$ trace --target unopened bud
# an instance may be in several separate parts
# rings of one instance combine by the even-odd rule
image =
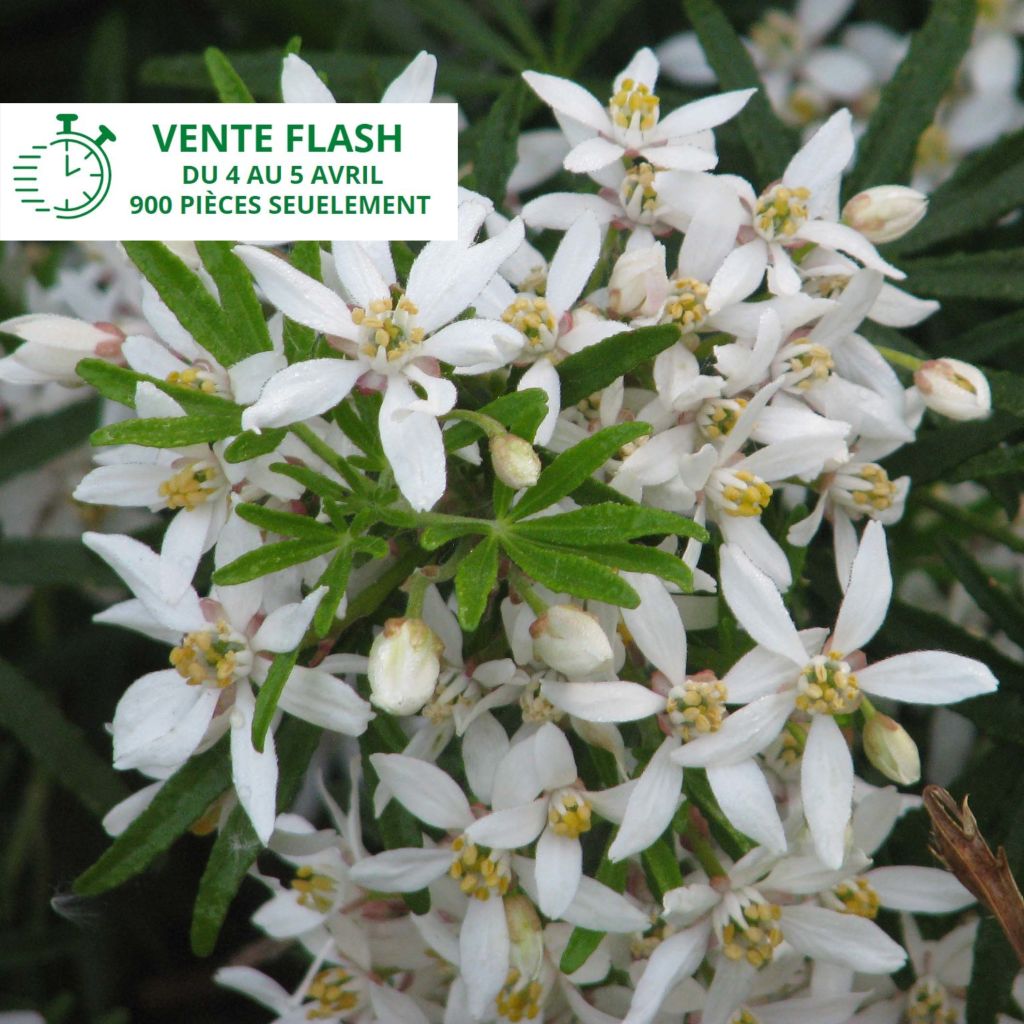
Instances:
[[[885,185],[868,189],[852,197],[843,208],[842,220],[876,245],[892,241],[908,233],[925,215],[928,205],[928,197],[917,190],[905,186]]]
[[[991,397],[989,385],[983,373],[972,365],[956,359],[943,358],[924,362],[914,374],[914,381],[927,407],[951,419],[964,421],[987,418],[991,411]]]
[[[369,654],[368,676],[371,690],[371,702],[382,710],[398,715],[410,715],[420,710],[433,694],[438,680],[443,643],[421,618],[393,618],[386,621],[383,630],[375,639]]]
[[[94,357],[120,362],[120,348],[125,336],[119,328],[109,323],[92,324],[76,318],[51,314],[30,314],[13,318],[0,323],[0,330],[23,339],[23,343],[10,355],[0,360],[0,380],[16,384],[37,384],[55,382],[70,386],[83,383],[76,373],[76,366],[83,358]]]
[[[621,318],[631,318],[639,316],[651,316],[660,311],[668,293],[668,280],[665,268],[665,251],[660,242],[648,247],[626,252],[615,263],[608,285],[608,307],[611,314]]]
[[[869,761],[887,778],[902,785],[910,785],[920,780],[920,756],[915,742],[901,725],[888,716],[881,713],[876,713],[867,720],[863,730],[863,746]]]
[[[572,679],[582,679],[599,671],[611,661],[613,654],[610,642],[596,617],[575,604],[553,605],[531,624],[530,633],[534,640],[534,655],[553,669]]]
[[[541,970],[544,954],[543,927],[536,909],[528,897],[521,893],[504,897],[504,906],[510,946],[509,966],[519,971],[520,979],[532,979],[537,977]]]
[[[490,438],[489,445],[493,468],[497,477],[508,486],[517,489],[533,486],[537,482],[542,468],[540,460],[532,445],[527,440],[510,433],[505,433]]]

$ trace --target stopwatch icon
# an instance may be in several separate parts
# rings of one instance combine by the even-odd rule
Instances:
[[[111,165],[103,143],[116,141],[116,136],[104,125],[99,125],[99,133],[94,139],[71,128],[77,114],[57,114],[61,127],[50,143],[30,146],[29,151],[18,155],[14,176],[15,191],[23,203],[34,206],[38,212],[55,214],[59,219],[75,219],[89,214],[102,203],[109,191],[111,180]]]

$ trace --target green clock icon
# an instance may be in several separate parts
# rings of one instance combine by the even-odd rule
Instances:
[[[23,203],[34,206],[38,212],[55,214],[59,219],[75,219],[89,214],[101,204],[108,194],[111,181],[111,165],[103,143],[116,141],[116,136],[104,125],[100,125],[98,135],[94,138],[76,131],[71,126],[78,119],[76,114],[61,114],[56,116],[62,127],[49,144],[32,146],[30,152],[19,155],[15,170],[15,189]]]

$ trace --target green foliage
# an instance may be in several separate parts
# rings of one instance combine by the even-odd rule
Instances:
[[[215,47],[210,47],[204,53],[204,60],[211,80],[221,102],[230,103],[252,103],[253,98],[247,87],[225,54]]]

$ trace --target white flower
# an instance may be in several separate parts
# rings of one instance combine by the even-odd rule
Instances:
[[[823,630],[797,632],[774,585],[733,544],[723,546],[721,556],[722,592],[740,623],[758,644],[724,676],[730,701],[747,705],[727,718],[720,732],[694,740],[672,755],[681,765],[741,765],[772,742],[797,708],[810,716],[801,765],[801,788],[804,811],[819,856],[826,865],[837,868],[843,860],[852,798],[853,768],[848,745],[833,716],[855,712],[863,693],[913,703],[944,704],[995,691],[997,683],[989,669],[979,662],[957,655],[935,651],[900,654],[854,672],[849,659],[874,636],[884,620],[892,587],[883,526],[872,521],[866,527],[834,629],[825,641]]]
[[[495,474],[503,483],[517,490],[534,485],[538,480],[542,467],[540,459],[530,442],[511,433],[506,433],[490,438],[489,449]]]
[[[730,119],[741,110],[755,90],[740,90],[711,96],[686,105],[661,120],[659,99],[654,92],[658,71],[658,60],[650,49],[645,48],[638,51],[626,68],[616,77],[612,95],[606,108],[576,82],[527,70],[522,76],[540,98],[552,107],[573,147],[565,158],[564,165],[570,171],[588,173],[598,172],[625,157],[637,157],[663,168],[706,171],[717,163],[709,130]]]
[[[522,240],[522,223],[516,220],[500,236],[474,246],[471,242],[487,209],[479,202],[465,201],[459,206],[460,240],[453,242],[430,242],[419,253],[410,271],[405,293],[396,300],[391,290],[397,279],[389,252],[351,242],[333,243],[334,266],[343,289],[357,306],[352,311],[337,293],[255,246],[238,246],[235,251],[251,270],[268,299],[290,318],[330,335],[351,358],[306,360],[287,367],[268,380],[257,402],[243,413],[242,427],[257,430],[299,422],[328,410],[344,399],[362,376],[385,393],[378,420],[382,444],[400,489],[416,510],[428,509],[442,496],[445,485],[445,453],[438,419],[455,405],[456,391],[452,382],[438,375],[436,360],[452,364],[456,373],[476,374],[496,369],[510,360],[521,346],[521,333],[502,321],[474,319],[455,320],[472,302]]]
[[[988,382],[983,373],[971,364],[952,358],[925,361],[914,374],[914,382],[926,406],[931,409],[954,420],[967,420],[984,419],[991,414],[991,395]]]
[[[873,187],[853,196],[843,207],[842,220],[858,231],[873,244],[881,244],[895,240],[908,233],[927,213],[928,199],[922,192],[904,186],[886,185]]]
[[[602,626],[594,615],[573,604],[558,604],[550,607],[533,622],[530,628],[535,656],[556,671],[572,679],[584,678],[609,669],[612,658],[612,648]]]
[[[237,794],[262,842],[269,840],[275,817],[277,765],[272,732],[268,732],[262,753],[253,748],[251,734],[256,700],[254,690],[265,681],[271,662],[262,652],[288,652],[298,647],[327,588],[317,589],[300,602],[281,605],[256,624],[263,600],[262,588],[246,586],[222,588],[202,601],[191,587],[171,598],[161,584],[161,559],[139,542],[125,536],[85,533],[82,541],[117,571],[137,596],[96,615],[96,621],[125,626],[173,645],[170,668],[146,674],[130,686],[118,704],[112,725],[115,768],[173,768],[229,731],[233,779]],[[361,735],[372,715],[369,706],[348,686],[322,670],[295,666],[278,700],[280,709],[339,733]]]
[[[865,753],[869,760],[885,777],[902,785],[911,785],[919,781],[921,776],[920,755],[915,741],[900,724],[887,715],[876,713],[869,718],[864,727],[862,736]]]

